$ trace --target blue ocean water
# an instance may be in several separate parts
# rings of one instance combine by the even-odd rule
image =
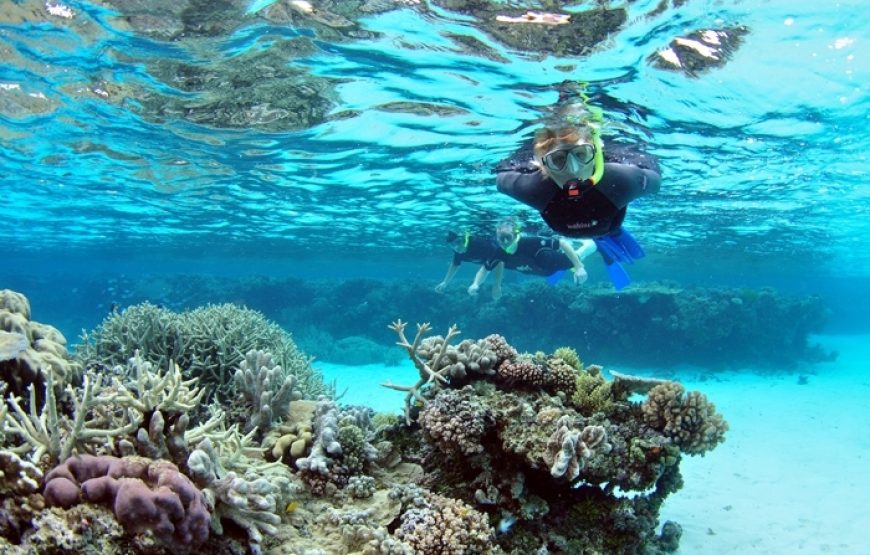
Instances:
[[[667,282],[686,287],[772,288],[785,294],[820,295],[832,313],[822,330],[829,345],[870,332],[870,259],[867,174],[870,149],[867,42],[870,30],[864,1],[602,2],[595,9],[620,11],[624,19],[580,52],[555,53],[540,41],[540,23],[516,23],[532,30],[507,37],[492,31],[495,15],[556,6],[578,15],[593,3],[498,2],[484,12],[476,2],[174,2],[4,0],[0,9],[0,286],[27,294],[37,320],[57,326],[72,343],[116,307],[146,300],[180,309],[188,307],[161,284],[178,275],[242,281],[264,277],[438,283],[451,253],[442,240],[447,229],[488,228],[508,215],[518,218],[529,231],[545,229],[537,214],[496,191],[492,168],[533,132],[564,80],[583,81],[593,102],[604,110],[606,135],[643,145],[662,162],[661,193],[632,203],[626,222],[648,254],[630,270],[637,284]],[[720,383],[698,383],[712,397],[722,390],[726,407],[739,407],[742,386],[754,391],[753,402],[776,397],[775,406],[787,405],[796,379],[728,375]],[[737,41],[704,57],[709,66],[693,71],[660,67],[661,52],[692,40],[692,32],[721,30]],[[867,341],[848,342],[848,365],[826,364],[806,370],[866,386]],[[356,368],[325,360],[329,377],[368,376],[374,381],[411,372],[408,364]],[[699,527],[693,544],[710,553],[775,552],[754,544],[730,542]],[[848,414],[811,413],[863,438],[868,415],[858,399],[850,399]],[[866,441],[823,445],[850,462],[868,456]],[[831,405],[849,385],[811,379],[803,394],[815,385]],[[741,415],[732,435],[756,433],[770,415]],[[802,552],[858,553],[849,541],[812,544]],[[253,300],[199,290],[195,297],[214,302]],[[450,294],[461,296],[474,271],[463,267]],[[772,428],[800,440],[801,421],[788,421]],[[608,280],[600,264],[589,264],[590,285]],[[292,295],[280,289],[255,299],[265,311],[273,298]],[[703,473],[728,466],[717,450]],[[839,515],[838,526],[851,521],[864,503]],[[768,471],[784,461],[741,461]],[[530,279],[508,274],[505,289]],[[843,488],[867,491],[866,479]],[[799,538],[800,526],[780,533]],[[785,520],[786,503],[772,509]],[[643,368],[653,374],[674,369]],[[817,488],[835,487],[821,478]]]

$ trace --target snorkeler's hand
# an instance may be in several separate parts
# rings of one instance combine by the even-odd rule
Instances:
[[[434,290],[438,293],[443,293],[447,285],[447,283],[442,281],[435,286]]]
[[[579,285],[585,283],[588,278],[588,274],[584,266],[580,265],[582,266],[573,269],[572,272],[574,284]]]
[[[479,290],[479,286],[475,283],[473,283],[467,290],[469,295],[473,296],[477,296]]]

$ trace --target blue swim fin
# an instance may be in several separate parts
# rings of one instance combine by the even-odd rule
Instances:
[[[630,284],[631,281],[630,277],[624,268],[621,263],[614,261],[606,265],[606,269],[609,277],[616,291],[620,291]]]
[[[550,287],[554,287],[569,271],[562,269],[558,270],[546,278],[546,282]]]
[[[618,292],[630,284],[631,280],[622,263],[631,263],[645,256],[645,252],[633,236],[625,228],[621,228],[615,233],[593,239],[599,252],[604,260],[609,278]]]
[[[620,245],[625,253],[630,257],[631,261],[635,261],[644,257],[645,253],[643,249],[633,236],[626,229],[621,227],[618,232],[614,234],[614,238]]]

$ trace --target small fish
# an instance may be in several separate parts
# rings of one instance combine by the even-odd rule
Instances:
[[[290,514],[294,512],[300,507],[300,503],[297,501],[292,501],[287,504],[285,508],[285,512],[286,514]]]

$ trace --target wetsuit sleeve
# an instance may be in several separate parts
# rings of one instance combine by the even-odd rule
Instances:
[[[618,208],[624,208],[632,201],[642,196],[657,193],[660,186],[660,177],[658,173],[651,170],[629,165],[607,163],[605,167],[604,176],[602,180],[597,186],[602,193]]]
[[[555,193],[557,188],[552,180],[546,179],[533,160],[533,148],[532,141],[528,140],[519,149],[497,165],[494,171],[497,175],[497,187],[499,191],[525,204],[538,210],[542,210],[547,204]]]
[[[554,193],[552,184],[544,178],[540,170],[531,173],[515,171],[502,171],[497,174],[497,187],[499,191],[539,211],[543,209],[551,199]]]

